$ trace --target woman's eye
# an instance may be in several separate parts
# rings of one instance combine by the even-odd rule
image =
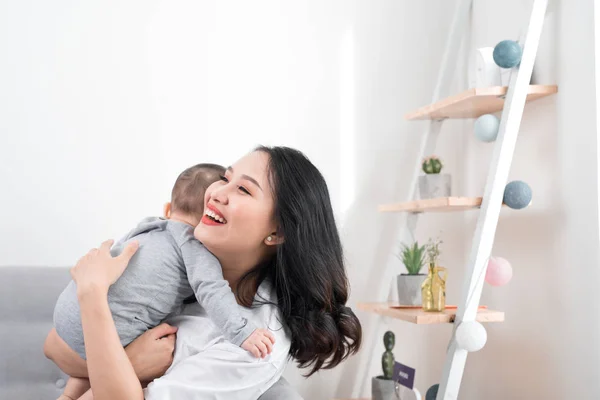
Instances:
[[[239,190],[240,190],[246,194],[250,195],[250,193],[245,187],[241,186],[239,186]]]
[[[223,175],[221,175],[220,178],[221,181],[228,182],[228,179]]]

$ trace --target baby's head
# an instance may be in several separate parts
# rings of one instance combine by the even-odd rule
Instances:
[[[225,174],[225,168],[215,164],[203,163],[188,168],[179,175],[173,187],[171,197],[171,202],[165,205],[164,213],[166,218],[171,219],[179,220],[194,226],[198,224],[203,215],[204,209],[204,197],[206,189],[213,183],[219,180],[221,176]]]

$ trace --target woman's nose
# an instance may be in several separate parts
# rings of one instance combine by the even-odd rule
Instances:
[[[212,191],[210,196],[211,200],[221,204],[227,204],[228,202],[227,185],[224,185]]]

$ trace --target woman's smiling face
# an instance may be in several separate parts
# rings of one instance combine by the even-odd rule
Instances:
[[[205,214],[195,230],[195,237],[216,255],[235,252],[241,255],[255,252],[259,254],[263,249],[265,239],[276,231],[276,224],[273,217],[274,213],[274,202],[271,187],[268,176],[269,155],[261,151],[255,151],[245,156],[228,168],[223,178],[219,181],[214,183],[206,190],[205,199]]]

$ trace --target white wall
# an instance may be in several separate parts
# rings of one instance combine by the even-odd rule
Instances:
[[[258,143],[291,145],[304,151],[326,175],[340,220],[352,287],[351,303],[368,300],[379,283],[377,269],[397,247],[388,239],[400,218],[376,213],[376,205],[405,198],[424,124],[403,121],[403,114],[430,101],[454,2],[342,1],[169,1],[89,2],[24,0],[0,3],[0,182],[3,196],[0,201],[0,265],[68,265],[105,238],[119,236],[143,216],[159,213],[177,173],[190,164],[206,161],[228,164]],[[484,289],[483,303],[506,311],[507,322],[488,326],[488,346],[469,358],[460,399],[554,398],[600,398],[600,382],[594,377],[600,366],[596,295],[598,255],[597,148],[594,88],[592,0],[559,3],[557,10],[546,19],[536,71],[540,83],[558,83],[560,94],[527,106],[510,178],[528,180],[534,191],[534,205],[526,211],[503,211],[493,253],[510,259],[516,272],[512,283],[504,288]],[[456,194],[477,195],[482,191],[492,146],[478,143],[471,136],[472,121],[447,121],[436,150],[453,176]],[[417,386],[423,391],[438,380],[451,327],[420,327],[393,321],[389,327],[397,333],[396,358],[417,369]],[[444,262],[449,269],[448,303],[457,303],[477,213],[423,216],[418,234],[422,240],[443,231]],[[475,0],[472,46],[492,45],[505,38],[518,36],[526,17],[525,1],[492,2]],[[304,381],[293,367],[286,374],[308,400],[348,395],[356,377],[352,374],[364,358],[355,356],[343,366]],[[466,86],[465,73],[458,75],[454,91]],[[373,316],[359,313],[367,329]],[[370,374],[378,374],[377,361]]]
[[[538,398],[549,399],[600,398],[600,384],[596,376],[600,366],[597,286],[600,281],[598,270],[598,179],[593,27],[593,1],[557,2],[555,12],[547,16],[536,64],[537,83],[555,83],[559,85],[559,95],[527,105],[509,179],[523,179],[533,187],[534,203],[530,208],[520,211],[504,210],[501,215],[493,253],[511,260],[514,270],[513,282],[502,288],[485,287],[482,303],[506,312],[506,323],[486,325],[489,343],[483,350],[470,356],[463,380],[460,398],[470,400]],[[429,101],[436,75],[430,68],[440,50],[440,38],[432,33],[428,38],[431,45],[413,61],[423,67],[421,74],[391,56],[385,59],[390,70],[402,70],[403,76],[392,85],[406,89],[402,101],[395,103],[384,89],[374,94],[380,103],[379,114],[364,115],[371,125],[397,128],[394,134],[409,140],[419,133],[420,126],[398,122],[398,116]],[[493,146],[477,142],[472,135],[472,120],[445,122],[436,153],[446,159],[455,184],[455,193],[470,196],[482,194]],[[429,386],[439,381],[451,327],[414,326],[391,320],[387,326],[397,334],[395,358],[417,369],[416,386],[424,393]],[[383,263],[393,246],[387,241],[397,220],[363,214],[355,218],[355,228],[362,230],[348,233],[352,248],[354,302],[370,297],[379,277],[374,268]],[[448,303],[457,304],[477,217],[477,211],[456,215],[426,215],[420,218],[418,236],[422,240],[443,230],[444,250],[442,261],[449,270]],[[527,1],[514,0],[501,2],[475,1],[473,11],[473,28],[470,40],[471,47],[493,46],[502,39],[520,37],[527,21]],[[418,150],[411,142],[401,147],[385,147],[371,159],[372,171],[383,171],[383,177],[405,170],[408,161],[394,163],[392,153],[413,154]],[[365,184],[359,192],[368,193],[359,209],[372,211],[379,202],[391,201],[384,182]],[[412,25],[412,36],[399,44],[381,45],[387,48],[404,49],[424,34]],[[394,79],[391,75],[372,74],[369,87],[383,87]],[[350,360],[346,368],[350,373],[366,358]],[[394,199],[403,200],[408,188],[403,185]],[[380,372],[377,354],[370,376]],[[355,246],[366,242],[367,252],[359,253]],[[457,84],[466,87],[464,76],[459,75]],[[372,322],[372,316],[361,314],[363,321]],[[390,18],[380,20],[389,26],[394,25]],[[365,240],[364,231],[373,232],[373,236]],[[389,3],[387,13],[393,14],[393,5]],[[375,62],[366,59],[363,63],[374,66]],[[398,109],[390,111],[385,108],[399,105]],[[415,7],[427,8],[428,2]]]
[[[600,134],[600,111],[600,0],[594,0],[594,29],[595,51],[595,74],[596,96],[596,112],[597,134]],[[600,163],[598,163],[598,181],[599,201],[600,199]],[[600,140],[598,140],[597,149],[598,154],[600,154]],[[598,207],[600,211],[600,201]]]
[[[274,1],[251,2],[179,1],[80,2],[27,0],[0,3],[0,83],[1,185],[0,216],[4,222],[0,230],[0,265],[70,265],[88,249],[106,238],[120,236],[143,216],[159,214],[179,171],[197,162],[231,163],[258,144],[283,144],[300,148],[320,167],[328,179],[335,204],[339,205],[339,71],[340,45],[345,28],[346,12],[338,2],[299,4]]]

